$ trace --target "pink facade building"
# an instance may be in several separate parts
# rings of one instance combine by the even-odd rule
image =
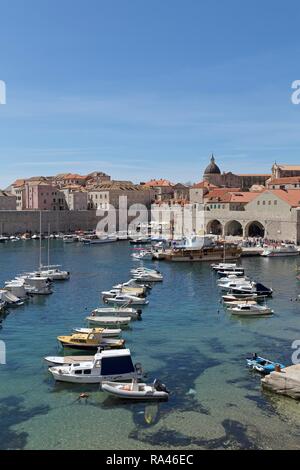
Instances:
[[[47,184],[41,182],[39,183],[25,183],[25,208],[28,210],[65,210],[65,200],[64,195],[57,187]]]

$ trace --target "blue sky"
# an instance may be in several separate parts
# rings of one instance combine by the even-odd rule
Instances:
[[[48,175],[72,171],[84,174],[95,170],[106,171],[116,179],[130,179],[137,182],[156,177],[168,178],[175,182],[199,181],[213,150],[221,170],[244,173],[269,171],[273,162],[300,163],[300,107],[291,103],[291,82],[300,78],[299,61],[299,2],[271,0],[245,2],[230,0],[87,0],[1,0],[0,57],[0,79],[7,83],[7,105],[0,105],[0,187],[6,187],[13,179],[35,175]]]

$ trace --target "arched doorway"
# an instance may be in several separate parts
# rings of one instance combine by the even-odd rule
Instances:
[[[225,235],[228,236],[242,236],[243,234],[243,228],[240,222],[236,221],[237,220],[233,220],[228,222],[227,222],[225,226]]]
[[[265,231],[265,229],[262,223],[258,221],[254,221],[248,223],[245,230],[245,236],[250,237],[264,237]]]
[[[222,235],[222,229],[223,229],[222,225],[220,221],[215,219],[208,222],[207,227],[207,231],[206,229],[207,234]]]

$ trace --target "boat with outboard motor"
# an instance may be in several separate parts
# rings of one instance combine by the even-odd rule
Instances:
[[[106,392],[118,398],[137,401],[137,400],[146,401],[155,401],[168,400],[170,392],[167,390],[166,386],[156,379],[154,380],[153,384],[140,383],[137,379],[133,379],[131,383],[103,381],[101,384],[101,389]]]

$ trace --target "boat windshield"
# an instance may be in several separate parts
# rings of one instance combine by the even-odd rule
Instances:
[[[102,359],[102,367],[101,374],[104,375],[125,374],[134,372],[134,367],[132,361],[131,356],[127,355],[128,356],[107,357]]]

